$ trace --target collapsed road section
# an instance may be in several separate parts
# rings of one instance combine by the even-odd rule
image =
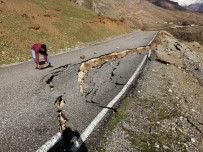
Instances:
[[[84,62],[75,64],[62,66],[56,69],[52,70],[50,74],[45,77],[44,80],[48,87],[45,87],[45,91],[46,91],[52,96],[53,100],[60,95],[64,93],[64,98],[66,102],[67,107],[64,107],[63,113],[69,116],[69,127],[73,129],[74,131],[82,133],[102,109],[112,110],[112,112],[117,112],[118,105],[109,107],[108,104],[123,88],[139,66],[143,59],[148,54],[149,46],[145,47],[141,47],[136,49],[129,50],[125,50],[118,53],[112,53],[88,60]],[[67,147],[67,145],[63,145],[67,151],[72,147]],[[63,137],[58,139],[63,140]],[[81,140],[84,141],[84,139]]]
[[[92,68],[94,68],[100,66],[100,67],[107,62],[111,62],[113,60],[122,58],[128,55],[135,54],[140,54],[146,52],[148,49],[149,51],[149,46],[145,47],[140,47],[135,49],[127,50],[121,52],[108,54],[100,57],[99,58],[91,59],[87,61],[82,63],[80,67],[80,69],[78,75],[78,81],[80,84],[80,91],[83,95],[85,87],[84,81],[87,75],[87,72]],[[115,69],[112,72],[112,76],[114,76],[113,72]]]

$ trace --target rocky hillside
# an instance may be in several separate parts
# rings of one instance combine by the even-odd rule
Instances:
[[[184,7],[187,8],[189,10],[195,11],[201,13],[203,13],[203,3],[194,3],[196,4],[191,4],[191,5]]]
[[[185,8],[181,6],[176,2],[175,2],[168,0],[147,0],[150,2],[158,6],[166,9],[175,10],[185,10]]]
[[[200,3],[198,4],[203,3],[203,0],[170,0],[172,1],[180,3],[178,4],[182,6],[187,6],[193,4]]]

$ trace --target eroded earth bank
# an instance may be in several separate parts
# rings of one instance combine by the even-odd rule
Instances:
[[[198,152],[203,151],[203,93],[203,47],[196,42],[188,43],[182,42],[165,32],[160,32],[153,45],[153,54],[144,71],[135,88],[127,99],[123,103],[119,111],[110,123],[104,138],[97,150],[98,151],[116,152],[120,151],[124,152],[149,151],[185,151]]]

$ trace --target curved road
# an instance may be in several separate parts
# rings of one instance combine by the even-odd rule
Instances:
[[[144,54],[137,54],[129,55],[121,59],[113,60],[89,71],[85,83],[87,86],[86,95],[82,95],[79,91],[78,75],[78,71],[82,62],[94,58],[110,53],[123,51],[127,49],[132,49],[148,45],[158,32],[136,32],[118,38],[85,48],[62,54],[51,56],[50,58],[54,67],[42,70],[37,70],[33,68],[35,66],[33,62],[29,62],[12,66],[0,68],[0,97],[1,101],[0,108],[0,152],[12,152],[35,151],[39,148],[58,132],[58,126],[57,113],[54,104],[56,98],[64,93],[66,102],[64,113],[69,120],[68,124],[72,130],[71,130],[74,135],[78,135],[82,133],[103,108],[115,97],[132,75],[143,58]],[[46,81],[51,79],[54,85],[54,89],[52,91]],[[95,144],[90,141],[85,146],[89,149]],[[79,58],[81,54],[85,54],[86,58],[82,59]],[[112,108],[112,112],[115,112],[117,107]],[[105,124],[105,119],[100,125]]]

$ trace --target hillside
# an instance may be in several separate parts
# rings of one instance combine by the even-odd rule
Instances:
[[[163,8],[169,9],[172,10],[187,10],[185,8],[181,6],[176,2],[175,2],[168,0],[147,0],[150,2],[154,4]]]
[[[167,0],[162,1],[158,0],[139,0],[135,1],[131,0],[122,1],[112,0],[86,0],[82,1],[76,0],[46,0],[42,1],[34,0],[1,0],[0,5],[0,44],[1,48],[0,53],[0,65],[5,64],[26,61],[31,58],[30,52],[28,51],[33,43],[37,42],[46,43],[51,54],[63,51],[66,51],[72,48],[83,45],[86,43],[94,41],[99,41],[107,37],[118,35],[132,31],[133,29],[150,30],[154,30],[165,29],[176,34],[177,38],[182,38],[185,40],[183,32],[187,34],[186,39],[190,41],[195,40],[203,44],[201,35],[203,30],[203,27],[196,28],[194,29],[195,33],[191,34],[190,29],[173,30],[169,28],[172,24],[176,25],[189,24],[203,25],[203,15],[190,12],[191,11],[186,11],[175,2],[171,2]]]
[[[179,4],[179,5],[184,6],[188,6],[192,4],[195,4],[200,3],[198,4],[203,3],[203,0],[170,0],[176,2],[180,3]]]
[[[0,65],[5,64],[26,61],[31,58],[30,49],[31,45],[36,42],[39,42],[47,44],[50,54],[54,54],[58,52],[70,50],[68,49],[71,48],[83,45],[86,43],[94,41],[98,41],[110,36],[120,35],[121,34],[132,31],[127,25],[118,21],[104,17],[100,17],[94,12],[79,6],[74,3],[67,0],[45,0],[41,1],[37,0],[0,0],[0,48],[1,46],[0,55]]]
[[[203,16],[200,14],[193,13],[189,11],[182,11],[183,8],[178,5],[174,2],[170,2],[166,0],[160,2],[160,0],[141,0],[136,1],[130,0],[123,1],[111,0],[103,0],[97,1],[87,0],[84,2],[92,2],[91,7],[91,9],[99,13],[112,18],[118,19],[126,23],[132,27],[135,28],[140,28],[144,30],[151,28],[163,27],[166,26],[163,22],[172,22],[178,24],[179,24],[186,21],[192,23],[197,23],[195,24],[202,23],[203,21]],[[157,6],[153,3],[159,4],[166,5],[169,7],[173,6],[173,10],[164,9],[164,8]]]
[[[138,1],[130,0],[121,1],[113,0],[102,0],[98,1],[88,0],[84,0],[84,6],[88,7],[93,10],[99,14],[102,14],[111,18],[114,18],[129,25],[131,27],[136,29],[147,30],[166,30],[172,34],[175,34],[176,38],[189,41],[189,42],[193,41],[197,41],[203,45],[203,36],[202,38],[203,30],[203,14],[193,12],[188,10],[184,10],[183,7],[179,6],[178,3],[167,0],[136,0]],[[184,25],[185,27],[176,28],[174,29],[170,27],[176,26],[180,26]],[[190,25],[198,25],[192,28]]]
[[[203,3],[194,3],[196,4],[192,4],[188,6],[186,6],[187,9],[195,11],[201,13],[203,13]]]

